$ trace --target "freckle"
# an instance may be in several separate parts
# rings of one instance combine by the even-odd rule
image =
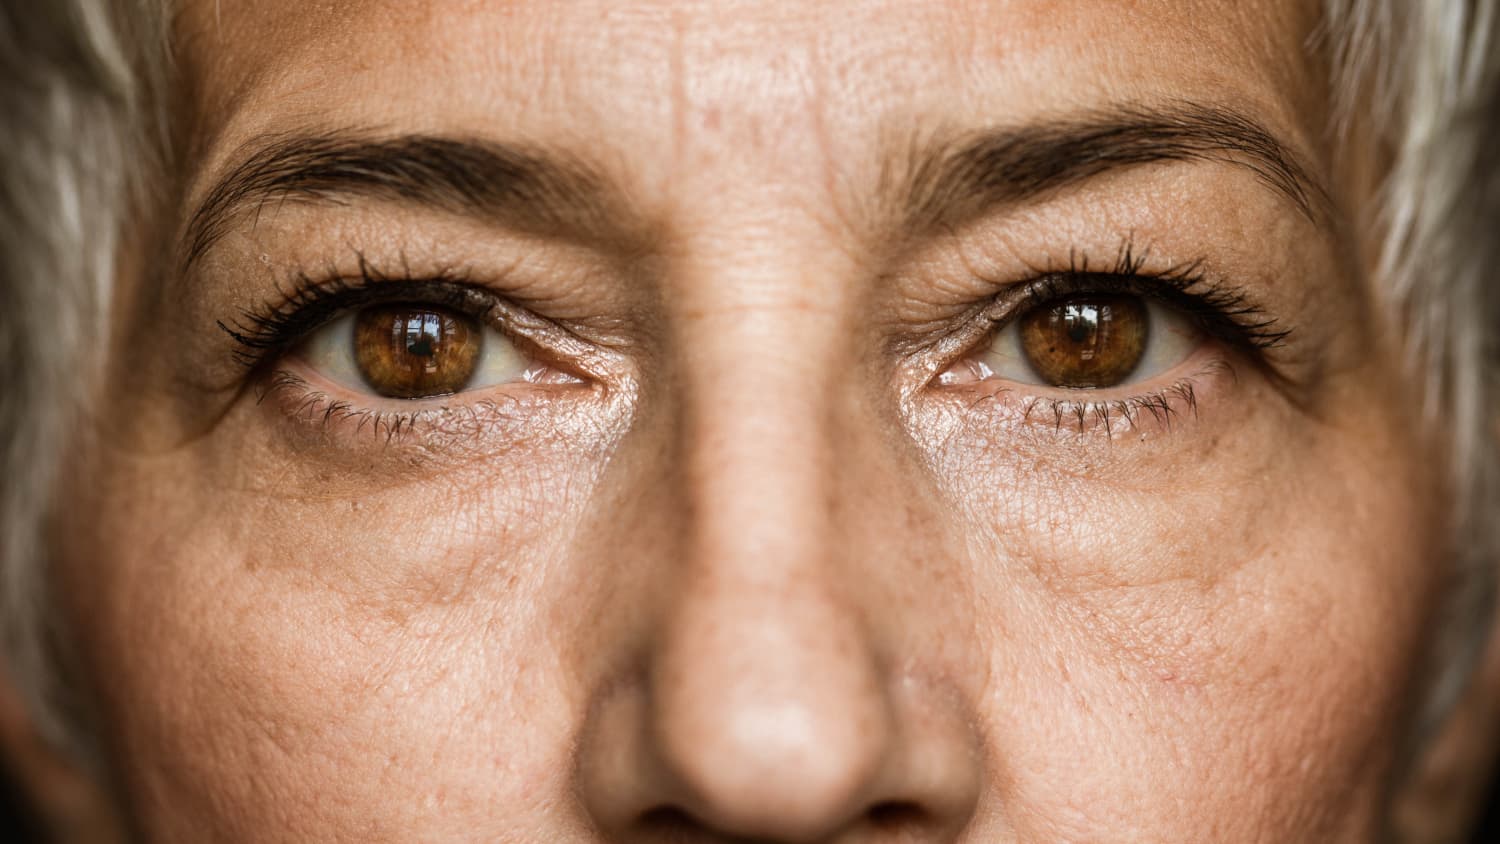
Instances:
[[[720,109],[716,107],[711,107],[706,110],[703,115],[702,121],[704,129],[711,131],[716,130],[720,127],[722,120],[722,114]]]

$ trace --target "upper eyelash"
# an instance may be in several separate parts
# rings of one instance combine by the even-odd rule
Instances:
[[[256,309],[245,310],[231,322],[217,321],[217,325],[236,343],[235,358],[249,370],[290,347],[314,330],[326,324],[341,313],[359,305],[380,301],[415,299],[461,311],[482,319],[494,307],[494,296],[477,288],[459,273],[448,271],[425,277],[391,276],[377,271],[360,254],[357,276],[334,275],[324,281],[316,280],[300,270],[281,292],[279,300]]]
[[[1200,326],[1217,339],[1250,351],[1264,351],[1284,345],[1293,332],[1280,326],[1278,320],[1252,301],[1246,291],[1208,275],[1201,259],[1153,271],[1146,270],[1147,252],[1137,253],[1129,240],[1120,249],[1112,267],[1102,271],[1090,269],[1087,257],[1071,253],[1066,270],[1042,270],[1018,292],[1008,292],[997,299],[990,319],[996,332],[1031,310],[1076,293],[1126,293],[1156,298],[1194,318]]]

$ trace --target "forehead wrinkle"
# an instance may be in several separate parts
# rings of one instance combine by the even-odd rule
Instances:
[[[1044,10],[1056,4],[1019,2],[942,4],[922,11],[920,27],[880,27],[875,19],[900,10],[899,4],[861,4],[839,11],[830,6],[799,13],[789,20],[758,11],[754,4],[728,4],[741,14],[725,28],[709,18],[709,11],[727,8],[724,4],[693,6],[647,2],[613,7],[605,26],[620,17],[629,25],[626,50],[671,65],[670,81],[656,78],[657,107],[669,106],[660,127],[672,127],[672,141],[658,148],[674,152],[668,160],[642,161],[627,144],[605,150],[614,172],[650,188],[637,198],[668,200],[658,209],[690,207],[673,201],[678,187],[692,179],[714,203],[722,201],[724,184],[712,178],[726,173],[724,155],[736,163],[734,179],[748,176],[760,183],[773,178],[814,204],[826,223],[846,231],[852,218],[870,232],[867,206],[871,204],[867,173],[879,173],[882,179],[897,168],[874,156],[859,132],[863,124],[850,122],[867,118],[880,122],[870,107],[911,111],[912,123],[941,122],[929,114],[924,100],[907,101],[928,91],[942,76],[907,68],[898,61],[905,54],[925,61],[931,51],[940,63],[951,67],[961,89],[987,86],[998,62],[1002,83],[1010,60],[1025,60],[1036,49],[1043,49],[1042,56],[1057,56],[1045,50],[1049,35],[1069,36],[1074,26],[1064,26]],[[419,53],[424,42],[418,31],[430,38],[442,36],[441,21],[452,16],[438,15],[433,4],[413,3],[409,9],[404,5],[379,2],[372,4],[338,4],[335,11],[319,10],[310,22],[277,25],[307,34],[297,49],[310,56],[318,55],[313,30],[325,35],[330,20],[353,14],[352,9],[365,9],[385,23],[357,22],[361,29],[373,24],[389,30],[394,20],[400,23],[390,37],[401,44],[396,53]],[[529,65],[556,52],[559,66],[565,65],[571,46],[551,43],[565,33],[566,8],[553,12],[542,5],[522,3],[476,4],[463,5],[465,12],[485,6],[528,21],[525,28],[547,24],[524,38],[518,59],[514,49],[478,52],[482,63],[498,62],[495,78],[501,80],[517,60]],[[719,149],[711,161],[693,162],[690,153],[701,152],[711,139],[693,121],[692,87],[718,89],[721,124],[728,113],[742,129],[753,123],[745,112],[758,111],[769,149]],[[558,84],[578,93],[567,95],[568,119],[578,126],[579,115],[598,115],[596,123],[617,118],[614,101],[588,102],[597,93],[589,79],[616,79],[601,56],[601,71],[567,76],[548,69],[544,75],[547,90]],[[1184,27],[1206,29],[1191,51],[1226,54],[1232,69],[1241,62],[1239,41],[1224,47],[1224,33],[1209,33],[1214,16],[1225,17],[1225,4],[1200,1]],[[1104,20],[1129,22],[1135,37],[1157,37],[1168,20],[1151,18],[1147,12],[1168,9],[1169,3],[1103,3]],[[720,74],[733,84],[725,86],[694,72],[693,65],[740,63],[759,54],[754,51],[779,32],[778,39],[792,45],[790,51],[778,44],[770,62],[761,62],[757,80],[742,73]],[[787,131],[787,108],[777,109],[767,94],[779,87],[782,95],[800,100],[804,132]],[[431,75],[434,68],[448,68],[461,58],[438,59],[436,66],[422,54],[405,57],[420,60],[418,75]],[[1238,33],[1254,17],[1241,6],[1229,6],[1236,13],[1226,16],[1227,25]],[[542,131],[532,133],[538,140],[569,132],[566,126],[538,121]],[[1255,78],[1236,83],[1235,93],[1266,94]],[[356,51],[338,67],[352,66],[357,71],[372,60],[362,51]],[[828,27],[829,20],[852,20],[869,18],[870,27]],[[269,80],[270,93],[258,102],[279,101],[286,84]],[[423,125],[442,124],[447,115],[426,115],[420,106],[414,113]],[[1005,27],[974,26],[975,19],[992,16],[1007,23]],[[524,101],[538,95],[529,81],[514,92]],[[773,76],[798,77],[795,90],[776,82]],[[272,4],[281,18],[291,19],[290,4]],[[1272,38],[1272,33],[1259,33],[1267,50],[1284,40]],[[886,37],[851,39],[850,28]],[[1017,91],[1022,110],[1033,110],[1025,91]],[[811,46],[794,36],[801,29],[814,34]],[[1101,24],[1084,21],[1078,34],[1087,35]],[[713,164],[716,171],[705,181],[703,163]],[[635,25],[654,22],[660,26],[654,33]],[[483,129],[469,121],[457,123],[472,132]],[[996,103],[974,103],[993,113]],[[845,94],[831,103],[829,89]],[[901,73],[881,75],[882,69],[901,68]],[[628,122],[622,124],[624,134],[637,128]],[[817,162],[805,154],[816,145]],[[934,52],[923,43],[936,37]],[[741,133],[729,139],[743,142],[748,135]],[[1070,39],[1058,37],[1049,40],[1066,44]],[[264,126],[266,121],[254,120],[251,127]],[[653,178],[656,173],[665,173],[664,181]],[[980,54],[964,58],[964,51]],[[888,230],[883,222],[875,231]],[[628,142],[635,136],[620,134]]]
[[[700,14],[673,13],[672,81],[674,161],[709,165],[704,167],[675,167],[671,185],[689,201],[672,203],[679,211],[704,207],[691,199],[707,197],[718,212],[769,214],[772,198],[797,212],[801,225],[808,222],[831,234],[834,247],[866,247],[873,234],[870,206],[871,186],[880,163],[874,133],[862,131],[878,124],[893,91],[903,96],[908,73],[895,88],[879,74],[893,56],[899,61],[912,57],[882,29],[871,38],[851,39],[846,31],[822,26],[816,11],[787,19],[759,14],[704,36]],[[758,52],[767,39],[776,39],[779,47],[771,61],[761,61]],[[731,182],[738,196],[725,194],[726,182]]]

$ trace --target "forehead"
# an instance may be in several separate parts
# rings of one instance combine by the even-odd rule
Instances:
[[[991,2],[750,2],[406,0],[232,4],[191,0],[178,21],[180,52],[193,84],[193,144],[202,174],[256,136],[316,128],[350,127],[458,133],[573,147],[606,164],[624,160],[633,179],[658,184],[688,171],[765,168],[800,179],[873,161],[871,147],[909,141],[911,133],[1023,122],[1041,115],[1122,103],[1158,103],[1169,98],[1228,105],[1257,116],[1315,159],[1322,86],[1310,83],[1309,40],[1317,21],[1308,3],[1289,0],[995,0]]]

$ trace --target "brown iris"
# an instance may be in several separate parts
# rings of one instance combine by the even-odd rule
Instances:
[[[475,371],[480,353],[480,330],[472,319],[438,308],[404,305],[370,307],[355,317],[353,342],[355,359],[363,378],[376,393],[387,397],[412,399],[455,393],[467,386]]]
[[[1103,388],[1117,385],[1129,377],[1139,365],[1146,349],[1149,330],[1147,308],[1139,297],[1089,294],[1067,298],[1036,308],[1021,319],[1020,334],[1023,353],[1036,374],[1051,386],[1070,388]]]

